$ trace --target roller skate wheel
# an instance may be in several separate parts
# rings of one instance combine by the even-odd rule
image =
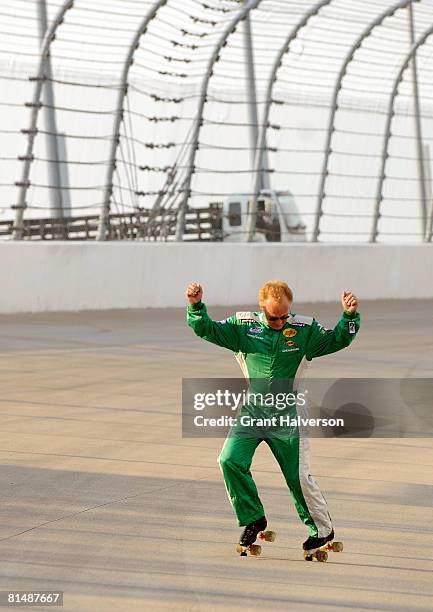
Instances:
[[[342,552],[343,550],[343,543],[341,542],[333,542],[332,544],[332,548],[333,552]]]
[[[304,553],[304,557],[306,561],[313,561],[313,556],[311,555],[305,555]]]
[[[261,546],[259,545],[252,544],[251,546],[250,544],[249,550],[250,554],[254,556],[259,556],[261,553]]]
[[[315,556],[318,562],[326,562],[328,558],[328,555],[326,551],[322,550],[318,550],[317,552],[316,550]]]
[[[276,538],[276,533],[273,531],[265,531],[260,533],[259,538],[266,541],[270,542],[274,542]]]

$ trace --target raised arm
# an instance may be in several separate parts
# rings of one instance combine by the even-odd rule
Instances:
[[[360,316],[357,311],[358,305],[358,299],[353,293],[346,291],[341,294],[341,301],[343,308],[343,314],[334,329],[325,329],[321,324],[314,320],[312,326],[310,335],[306,349],[306,359],[310,360],[316,357],[322,356],[336,352],[348,346],[354,339],[360,327]]]
[[[234,319],[230,318],[223,321],[214,321],[209,316],[205,305],[202,301],[203,293],[203,289],[199,283],[191,283],[186,290],[186,297],[189,302],[187,309],[187,323],[192,328],[196,335],[212,343],[222,347],[227,348],[235,352],[239,352],[241,339],[240,332],[240,327],[236,324]]]

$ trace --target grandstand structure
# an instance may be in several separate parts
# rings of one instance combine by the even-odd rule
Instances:
[[[0,185],[0,236],[10,240],[58,239],[133,240],[226,240],[229,236],[224,219],[240,224],[236,239],[255,242],[266,221],[268,201],[279,207],[279,218],[290,240],[294,212],[279,206],[280,194],[289,194],[298,218],[302,218],[302,239],[315,242],[432,242],[431,144],[433,136],[433,0],[221,0],[67,0],[4,1],[0,8],[2,36],[0,47],[1,116]],[[245,201],[234,216],[226,202]]]

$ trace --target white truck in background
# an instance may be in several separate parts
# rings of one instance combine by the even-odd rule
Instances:
[[[257,200],[257,215],[254,242],[283,242],[306,241],[306,227],[297,208],[294,196],[288,190],[280,191],[262,189]],[[229,196],[223,204],[221,229],[223,242],[247,242],[247,224],[252,198],[250,194],[234,194]]]

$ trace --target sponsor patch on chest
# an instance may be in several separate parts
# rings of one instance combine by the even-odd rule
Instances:
[[[253,322],[260,323],[260,319],[258,315],[256,313],[252,312],[245,311],[236,312],[236,316],[237,320],[245,322]]]
[[[311,317],[299,315],[293,315],[291,319],[287,320],[290,326],[303,327],[307,326],[312,325],[313,321],[313,318]]]
[[[257,334],[262,332],[262,328],[258,327],[250,327],[248,331],[250,333]]]
[[[286,328],[288,329],[284,329],[282,333],[286,338],[290,338],[294,337],[297,333],[297,330],[290,328]]]

